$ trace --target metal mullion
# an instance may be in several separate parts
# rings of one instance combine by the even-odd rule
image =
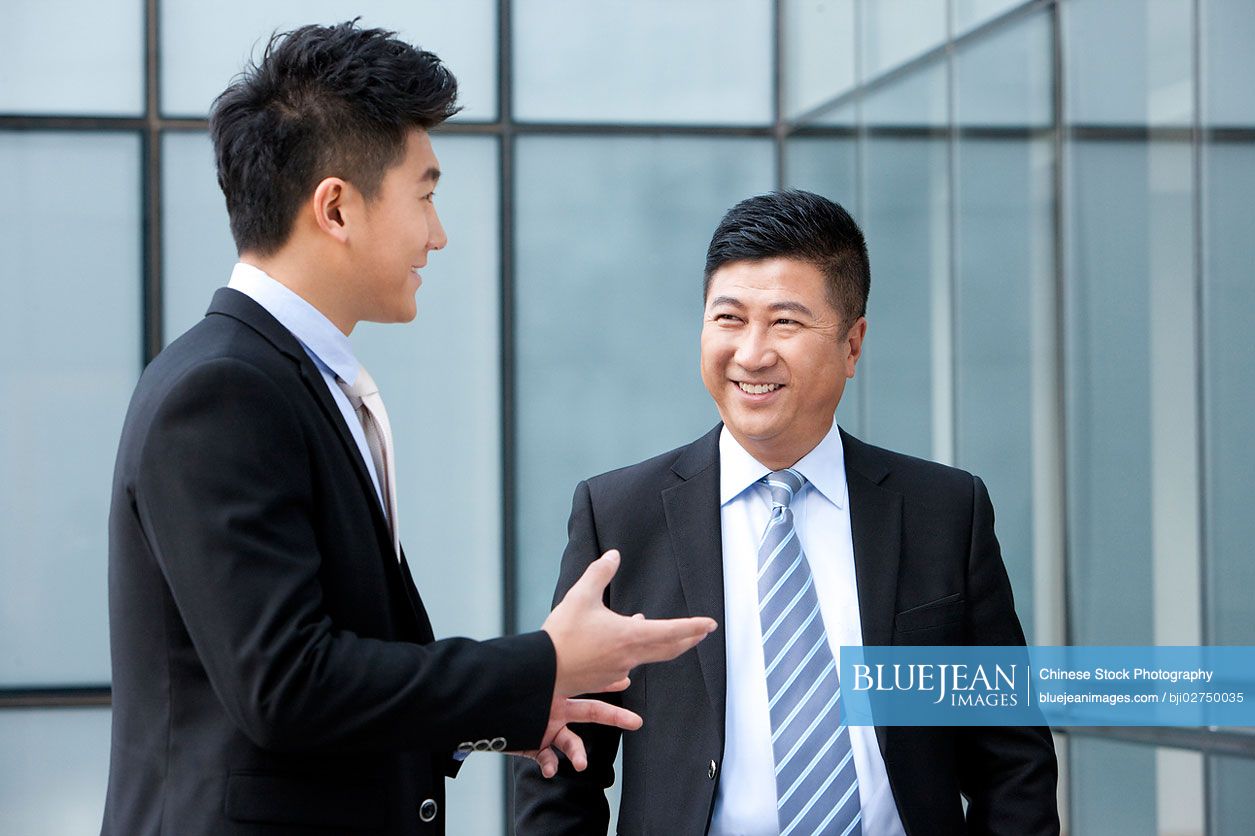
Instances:
[[[511,0],[498,0],[498,103],[497,122],[486,130],[498,136],[499,267],[500,427],[502,498],[500,521],[502,533],[502,619],[505,634],[518,632],[518,545],[516,533],[517,515],[517,401],[515,340],[516,336],[513,236],[514,206],[514,153],[512,93],[512,31]],[[503,831],[506,836],[514,835],[513,809],[514,799],[511,759],[507,758],[501,767],[503,778]]]
[[[773,153],[775,186],[778,190],[784,188],[785,170],[785,139],[787,135],[787,126],[784,118],[785,80],[783,65],[785,46],[784,41],[783,0],[774,0],[772,5],[773,13],[773,53],[772,57],[773,117]]]
[[[164,342],[162,315],[162,266],[163,244],[161,236],[162,223],[161,180],[162,158],[159,69],[159,0],[146,0],[145,35],[145,99],[143,180],[142,275],[142,361],[145,366],[160,352]]]
[[[81,707],[106,707],[111,705],[111,687],[107,685],[86,685],[85,686],[14,688],[0,689],[0,710]]]

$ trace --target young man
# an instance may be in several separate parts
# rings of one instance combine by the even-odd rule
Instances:
[[[1048,730],[1037,728],[864,728],[844,725],[836,661],[841,645],[993,645],[1025,643],[994,532],[992,507],[982,481],[968,473],[866,445],[837,428],[833,415],[862,352],[870,274],[864,236],[844,209],[817,195],[794,191],[752,197],[727,212],[707,250],[701,373],[723,423],[685,448],[582,482],[576,489],[558,590],[559,599],[603,548],[621,548],[625,563],[607,592],[610,607],[657,616],[703,614],[718,617],[725,629],[691,656],[643,671],[620,697],[623,705],[645,717],[644,731],[623,737],[622,801],[617,832],[754,836],[995,834],[1043,836],[1060,832],[1055,800],[1057,767]],[[605,793],[621,733],[600,728],[587,733],[588,770],[578,775],[565,765],[550,783],[526,765],[516,765],[516,832],[521,836],[605,833],[609,823]]]
[[[272,41],[263,59],[218,98],[210,121],[220,179],[240,257],[227,288],[217,291],[206,318],[150,363],[136,389],[120,440],[110,519],[110,614],[113,667],[113,743],[103,834],[443,833],[443,783],[470,750],[519,750],[552,774],[557,748],[582,766],[584,748],[566,724],[590,721],[635,729],[641,720],[630,712],[574,694],[622,689],[637,664],[675,657],[715,627],[708,619],[651,622],[615,615],[602,604],[602,591],[617,567],[616,553],[599,560],[538,632],[485,642],[436,640],[399,542],[391,432],[379,393],[354,358],[348,336],[359,321],[409,322],[428,255],[447,243],[433,201],[440,170],[427,132],[455,111],[456,81],[438,59],[383,32],[344,25],[301,28]],[[450,503],[459,502],[458,473],[432,474]]]

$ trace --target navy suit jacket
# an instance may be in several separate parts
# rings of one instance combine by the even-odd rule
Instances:
[[[109,599],[113,674],[113,727],[110,775],[102,833],[111,836],[348,832],[386,834],[443,833],[443,779],[457,770],[451,753],[462,743],[502,738],[515,749],[535,748],[547,723],[555,672],[554,646],[543,632],[483,642],[434,639],[432,627],[404,560],[399,562],[366,467],[322,376],[297,340],[257,303],[232,289],[221,289],[204,319],[149,364],[135,390],[118,450],[109,523]]]
[[[992,506],[983,483],[967,472],[869,446],[842,431],[862,632],[864,645],[1024,645],[1024,638],[994,531]],[[555,601],[602,551],[616,547],[623,554],[620,569],[606,592],[610,608],[653,618],[703,615],[724,621],[718,441],[720,426],[696,442],[644,462],[588,480],[577,486]],[[1048,728],[945,728],[877,727],[876,734],[900,817],[908,836],[975,834],[1042,836],[1059,833],[1056,797],[1057,765]],[[631,688],[620,695],[622,704],[645,718],[642,730],[622,735],[623,765],[619,834],[705,835],[711,819],[724,754],[726,676],[725,639],[722,628],[679,659],[633,671]],[[565,761],[557,778],[547,781],[530,765],[516,762],[516,836],[606,833],[609,823],[604,789],[614,781],[613,764],[621,739],[617,730],[584,728],[590,767],[576,774]]]

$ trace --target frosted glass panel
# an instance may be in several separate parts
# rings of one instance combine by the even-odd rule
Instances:
[[[994,33],[959,51],[955,60],[957,121],[964,126],[1031,127],[1048,128],[1052,122],[1052,73],[1050,19],[1046,14],[1039,14]]]
[[[935,61],[869,94],[863,105],[862,115],[865,123],[870,127],[908,127],[912,126],[947,127],[949,120],[947,101],[946,67],[944,61]]]
[[[1156,765],[1154,748],[1087,737],[1071,736],[1068,741],[1069,757],[1068,772],[1070,803],[1070,832],[1077,834],[1102,834],[1106,836],[1153,836],[1159,832],[1156,813]]]
[[[0,711],[0,790],[0,832],[7,834],[39,834],[43,836],[76,836],[99,832],[103,814],[109,766],[110,712],[106,709],[63,709],[46,710],[25,709]]]
[[[860,367],[865,378],[863,391],[867,441],[926,459],[933,457],[933,314],[935,286],[948,280],[947,146],[944,140],[904,138],[870,138],[864,143],[864,227],[868,241],[872,280],[868,309],[869,326]]]
[[[1210,757],[1208,761],[1208,775],[1211,790],[1208,811],[1209,834],[1213,836],[1245,836],[1255,818],[1255,796],[1250,789],[1255,786],[1255,759],[1245,759],[1233,757]]]
[[[459,101],[465,108],[456,119],[491,120],[497,115],[497,0],[461,0],[456,5],[430,0],[375,0],[355,8],[337,0],[287,0],[260,2],[229,0],[207,3],[161,1],[161,111],[167,115],[204,116],[213,100],[243,68],[250,56],[259,58],[271,34],[311,23],[333,24],[361,15],[360,25],[397,31],[402,39],[437,54],[459,80]]]
[[[0,561],[0,685],[51,685],[109,681],[106,584],[107,520],[113,462],[125,410],[141,366],[140,141],[132,134],[0,133],[0,170],[7,172],[10,195],[0,206],[0,244],[5,271],[0,309],[0,361],[9,373],[10,402],[0,415],[0,530],[5,531]]]
[[[997,532],[1016,598],[1016,608],[1030,642],[1033,638],[1033,412],[1032,372],[1034,362],[1046,362],[1050,358],[1033,356],[1035,284],[1053,282],[1052,233],[1052,151],[1049,141],[1009,140],[963,140],[958,146],[955,351],[956,463],[984,478],[997,510]]]
[[[862,77],[866,80],[881,74],[943,43],[947,35],[946,14],[948,0],[862,0]]]
[[[1255,541],[1255,517],[1250,510],[1255,491],[1255,343],[1249,329],[1255,316],[1255,284],[1251,280],[1251,265],[1255,263],[1255,240],[1252,236],[1250,197],[1255,186],[1255,146],[1214,144],[1205,148],[1206,252],[1204,279],[1204,437],[1206,441],[1206,489],[1204,507],[1208,553],[1208,640],[1218,644],[1247,644],[1255,640],[1255,608],[1250,590],[1255,589],[1255,561],[1251,561],[1251,543]]]
[[[1203,63],[1202,86],[1203,105],[1202,116],[1207,124],[1221,126],[1255,126],[1255,86],[1246,81],[1255,77],[1255,52],[1251,48],[1255,41],[1255,4],[1247,0],[1201,0],[1203,41],[1201,58]]]
[[[722,123],[766,123],[772,120],[772,4],[761,0],[605,0],[594,3],[571,3],[566,0],[514,0],[514,117],[526,121]]]
[[[1073,147],[1068,308],[1065,319],[1068,343],[1067,440],[1069,551],[1072,641],[1078,644],[1143,644],[1172,639],[1156,633],[1154,583],[1156,551],[1154,509],[1156,503],[1184,524],[1193,519],[1186,500],[1167,502],[1162,487],[1190,490],[1191,477],[1187,472],[1170,479],[1174,453],[1197,443],[1186,434],[1169,449],[1154,443],[1155,429],[1170,425],[1173,415],[1161,407],[1192,397],[1188,370],[1175,367],[1179,359],[1192,369],[1181,320],[1189,321],[1188,307],[1163,305],[1165,299],[1192,299],[1191,190],[1191,151],[1185,143],[1077,142]],[[1191,559],[1184,551],[1166,557],[1177,563]]]
[[[955,20],[954,26],[955,36],[959,35],[1021,4],[1024,0],[953,0],[953,4]]]
[[[3,59],[0,63],[0,113],[79,115],[138,115],[144,110],[144,3],[137,0],[42,0],[38,2],[17,2],[4,2],[4,26],[0,36]]]
[[[230,231],[224,196],[217,184],[212,145],[207,134],[199,132],[167,132],[162,136],[163,152],[162,208],[163,212],[163,289],[164,337],[167,344],[203,318],[215,289],[226,285],[236,258],[236,250]]]
[[[785,183],[787,187],[804,189],[824,196],[840,204],[858,221],[860,217],[857,190],[857,143],[853,137],[793,137],[786,142]],[[864,376],[861,365],[854,379],[847,382],[837,412],[837,421],[842,428],[858,437],[864,433],[862,394]]]
[[[786,115],[795,116],[819,106],[855,85],[855,55],[854,0],[784,0],[781,6],[785,43],[783,58]]]
[[[1191,20],[1191,4],[1177,0],[1073,0],[1063,5],[1068,120],[1084,124],[1189,125],[1193,118]]]
[[[771,142],[753,139],[529,137],[519,139],[517,158],[517,259],[518,466],[519,624],[538,625],[549,609],[562,552],[572,492],[580,479],[660,453],[694,439],[716,424],[718,415],[699,377],[699,338],[703,308],[702,274],[708,241],[724,212],[740,199],[770,189],[773,175]]]

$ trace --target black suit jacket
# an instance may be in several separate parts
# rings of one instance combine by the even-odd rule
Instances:
[[[866,645],[1024,644],[1024,637],[1013,607],[1012,593],[994,534],[992,506],[982,482],[966,472],[869,446],[842,432],[863,640]],[[651,618],[701,615],[724,620],[718,444],[720,426],[696,442],[647,461],[582,482],[576,489],[556,599],[566,592],[590,561],[607,548],[620,548],[623,562],[607,593],[609,607],[624,613],[642,612]],[[886,728],[875,730],[899,813],[907,834],[999,834],[1033,836],[1059,833],[1056,801],[1057,765],[1047,728]],[[618,828],[620,834],[706,834],[710,822],[724,749],[726,672],[725,640],[721,629],[679,659],[636,670],[621,702],[644,717],[643,730],[623,736],[622,800]],[[605,729],[582,729],[591,765],[577,774],[565,762],[558,778],[547,781],[526,764],[515,764],[517,836],[605,833],[609,824],[604,789],[611,784],[619,734]],[[969,799],[966,818],[960,796]]]
[[[234,290],[217,292],[206,318],[163,352],[142,374],[125,421],[115,472],[109,530],[109,591],[113,684],[113,730],[110,776],[102,833],[111,836],[353,832],[387,834],[443,833],[443,779],[457,770],[452,754],[459,743],[504,738],[511,748],[534,748],[547,722],[555,672],[554,647],[544,632],[478,643],[464,639],[437,640],[405,563],[399,563],[365,465],[322,376],[295,338],[255,302]]]

